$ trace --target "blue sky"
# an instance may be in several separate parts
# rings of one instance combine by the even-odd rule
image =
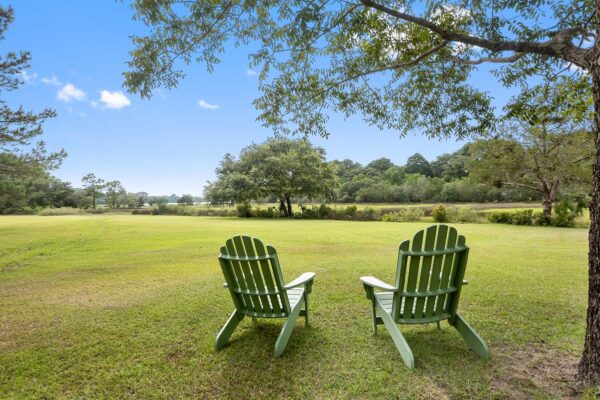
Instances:
[[[54,175],[78,187],[82,176],[91,172],[107,180],[120,180],[130,192],[145,191],[151,194],[189,193],[200,195],[205,182],[214,177],[214,170],[222,156],[228,152],[237,155],[243,146],[270,137],[272,133],[255,121],[257,114],[251,101],[259,95],[257,77],[249,74],[248,49],[229,47],[213,74],[208,74],[202,66],[192,65],[185,70],[187,77],[176,90],[164,90],[150,100],[143,100],[123,90],[121,73],[125,71],[128,52],[132,47],[129,35],[144,33],[145,27],[132,19],[133,12],[128,4],[115,1],[76,1],[68,0],[36,1],[20,0],[1,4],[12,4],[15,10],[15,20],[1,44],[2,53],[12,50],[30,50],[32,55],[32,67],[26,71],[26,85],[9,95],[9,102],[35,111],[52,106],[58,113],[58,117],[46,123],[43,138],[51,150],[63,148],[70,154]],[[440,154],[453,151],[462,146],[461,142],[429,140],[416,134],[400,139],[397,132],[377,130],[366,125],[358,117],[347,120],[333,116],[330,126],[333,133],[328,139],[314,138],[313,142],[325,148],[329,159],[348,158],[363,163],[385,156],[402,165],[410,155],[418,152],[431,160]],[[473,84],[491,93],[498,105],[502,105],[511,94],[496,82],[485,68],[472,76]]]

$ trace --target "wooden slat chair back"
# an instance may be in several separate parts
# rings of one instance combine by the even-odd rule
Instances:
[[[227,240],[220,250],[219,260],[226,283],[224,285],[229,291],[235,307],[234,311],[225,325],[217,335],[216,346],[217,350],[225,346],[240,321],[246,316],[254,318],[287,318],[275,345],[275,356],[281,355],[285,349],[296,320],[300,316],[304,316],[306,325],[309,321],[308,304],[308,296],[311,291],[315,274],[311,272],[305,273],[286,285],[284,281],[277,253],[274,247],[269,245],[265,246],[261,240],[244,235],[238,235]]]
[[[458,234],[456,229],[445,225],[434,225],[416,233],[411,241],[407,240],[400,244],[395,283],[398,290],[394,294],[392,316],[397,323],[416,324],[436,322],[452,318],[455,314],[459,299],[467,262],[469,249],[465,244],[465,237]]]
[[[227,240],[225,246],[221,246],[221,252],[219,259],[225,279],[237,311],[247,316],[266,318],[279,318],[286,317],[290,312],[290,306],[287,294],[283,289],[284,283],[280,266],[275,248],[270,245],[266,246],[258,239],[247,236],[236,236]]]
[[[401,356],[409,368],[414,368],[414,358],[411,350],[396,324],[414,324],[437,323],[439,329],[439,322],[445,320],[458,331],[471,349],[482,358],[489,358],[489,351],[486,344],[458,313],[457,309],[462,287],[468,283],[463,280],[468,259],[469,249],[466,245],[465,237],[459,234],[455,228],[444,225],[434,225],[416,233],[412,240],[403,241],[400,245],[396,272],[395,285],[391,285],[370,276],[361,277],[367,297],[372,302],[373,332],[377,335],[377,325],[384,324],[388,330]]]

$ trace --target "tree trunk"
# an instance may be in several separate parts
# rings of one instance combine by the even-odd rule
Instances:
[[[293,212],[291,202],[290,196],[289,194],[285,194],[286,201],[287,205],[287,211],[288,211],[287,215],[288,217],[292,217],[293,216]]]
[[[96,199],[95,192],[92,192],[92,199],[93,205],[93,209],[96,209]]]
[[[543,212],[544,218],[548,221],[550,221],[552,212],[553,204],[556,199],[556,192],[559,185],[560,180],[554,180],[549,188],[545,181],[543,184],[544,193],[543,200]]]
[[[591,72],[595,114],[594,135],[596,150],[593,169],[592,200],[590,204],[589,259],[589,278],[587,322],[584,350],[578,369],[578,380],[587,385],[592,385],[600,383],[600,136],[599,132],[600,124],[600,49],[597,48],[593,53]]]
[[[284,199],[283,197],[281,198],[280,199],[280,203],[279,207],[280,215],[283,213],[284,216],[287,217],[288,217],[288,214]]]
[[[553,203],[551,199],[549,197],[548,193],[544,193],[543,204],[543,214],[545,219],[550,220],[551,216]]]

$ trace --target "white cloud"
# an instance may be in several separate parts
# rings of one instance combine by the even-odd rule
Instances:
[[[215,110],[219,108],[219,105],[213,104],[211,104],[207,102],[203,99],[202,99],[198,101],[198,104],[201,108],[206,109]]]
[[[53,75],[51,78],[44,77],[40,79],[42,83],[49,85],[61,86],[62,84],[62,83],[57,77]]]
[[[131,105],[131,101],[120,91],[111,92],[107,90],[102,90],[100,93],[100,97],[99,101],[106,107],[112,109],[120,109],[125,107]],[[99,104],[96,102],[91,102],[92,106],[96,106]]]
[[[23,70],[22,69],[21,74],[22,78],[25,83],[33,83],[33,82],[38,76],[38,74],[36,73],[28,74],[27,71]]]
[[[76,87],[72,84],[68,83],[59,90],[57,94],[57,99],[58,99],[64,102],[69,102],[73,100],[77,101],[81,101],[85,99],[86,93]]]
[[[252,69],[248,69],[246,72],[246,75],[249,77],[253,77],[257,75],[257,72]]]

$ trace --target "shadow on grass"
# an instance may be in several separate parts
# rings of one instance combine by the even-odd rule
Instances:
[[[274,347],[283,325],[284,319],[276,320],[264,320],[258,319],[254,321],[248,318],[241,323],[229,342],[227,346],[217,352],[214,379],[213,384],[218,386],[221,391],[220,396],[227,398],[266,398],[310,395],[310,373],[304,373],[305,365],[314,365],[315,350],[319,348],[327,339],[319,327],[312,326],[306,327],[303,322],[298,321],[290,338],[285,352],[278,358],[274,358]]]

